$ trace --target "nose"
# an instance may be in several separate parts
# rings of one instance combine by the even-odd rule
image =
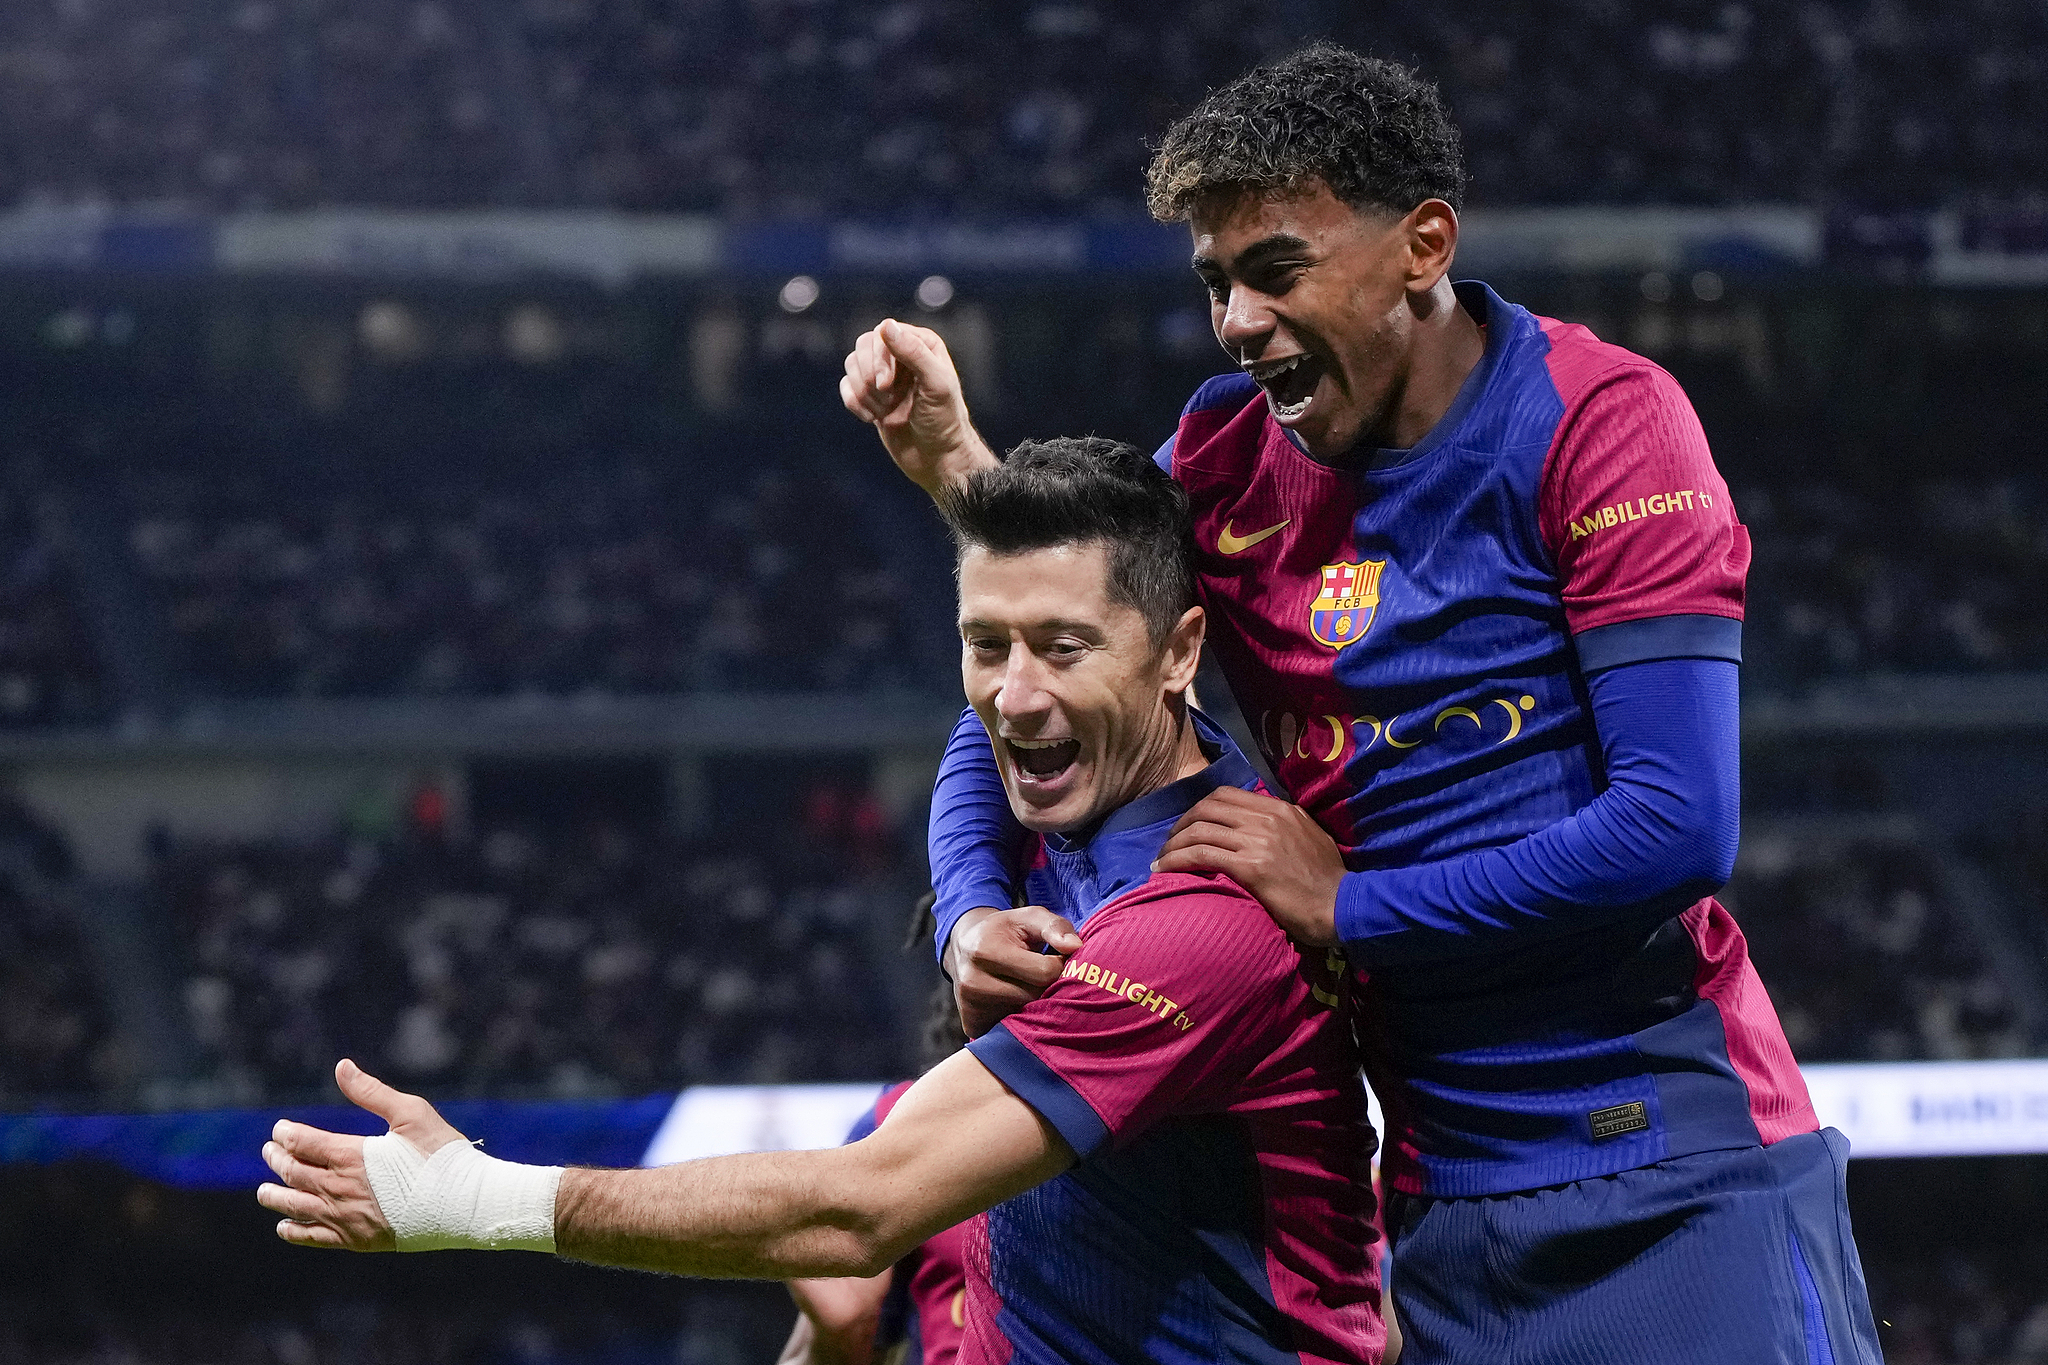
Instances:
[[[1255,343],[1261,343],[1274,330],[1274,319],[1261,294],[1240,284],[1233,284],[1216,325],[1216,332],[1220,343],[1235,356],[1241,359],[1258,348]]]
[[[1031,723],[1044,716],[1050,709],[1051,697],[1044,685],[1044,664],[1026,644],[1016,643],[1010,649],[995,700],[995,709],[1007,724]]]

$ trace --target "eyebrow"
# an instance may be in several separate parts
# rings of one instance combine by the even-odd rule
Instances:
[[[1097,623],[1063,618],[1055,618],[1030,624],[1024,628],[1032,632],[1048,632],[1065,631],[1092,636],[1100,636],[1101,628]],[[997,623],[976,618],[960,620],[959,627],[963,632],[972,629],[997,629],[1002,627]]]
[[[1311,245],[1307,240],[1290,233],[1274,233],[1251,244],[1238,254],[1234,263],[1240,269],[1255,265],[1267,257],[1307,249]],[[1223,269],[1221,263],[1214,258],[1197,253],[1192,259],[1192,268],[1198,271]]]

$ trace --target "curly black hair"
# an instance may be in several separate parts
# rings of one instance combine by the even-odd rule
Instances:
[[[1185,219],[1198,200],[1213,194],[1263,193],[1300,189],[1319,179],[1351,207],[1405,213],[1431,197],[1461,208],[1466,181],[1461,140],[1435,85],[1407,66],[1362,55],[1325,40],[1251,71],[1212,93],[1167,131],[1145,175],[1148,209],[1161,223]]]
[[[1107,600],[1137,610],[1144,619],[1152,645],[1157,648],[1196,599],[1193,574],[1186,555],[1191,536],[1187,495],[1145,452],[1108,438],[1088,436],[1022,442],[995,468],[978,472],[939,495],[939,506],[961,555],[975,545],[1001,556],[1064,545],[1103,542],[1108,546]]]

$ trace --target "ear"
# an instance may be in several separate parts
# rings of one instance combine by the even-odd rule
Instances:
[[[1407,289],[1423,294],[1434,288],[1450,270],[1457,245],[1459,226],[1456,210],[1443,199],[1425,199],[1410,212],[1403,224],[1408,243]]]
[[[1192,687],[1199,665],[1206,627],[1206,618],[1202,607],[1194,606],[1185,612],[1169,633],[1161,648],[1162,681],[1167,694],[1184,695]]]

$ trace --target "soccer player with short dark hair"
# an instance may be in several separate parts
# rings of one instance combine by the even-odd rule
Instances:
[[[1200,387],[1157,459],[1189,492],[1196,575],[1225,679],[1295,804],[1237,789],[1211,794],[1182,821],[1156,866],[1225,871],[1305,945],[1342,945],[1358,975],[1367,1065],[1390,1126],[1383,1164],[1396,1284],[1410,1362],[1874,1362],[1880,1358],[1844,1200],[1845,1139],[1819,1125],[1739,928],[1712,896],[1731,871],[1737,842],[1738,666],[1748,542],[1683,391],[1655,364],[1449,276],[1465,179],[1457,133],[1432,86],[1407,69],[1320,44],[1215,91],[1168,132],[1147,174],[1153,214],[1188,221],[1218,340],[1239,368]],[[1059,928],[1046,909],[1015,910],[996,760],[978,726],[960,727],[942,771],[930,833],[942,949],[974,1033],[1057,970],[1038,950]],[[936,495],[990,463],[937,337],[891,320],[858,341],[840,391],[909,475]],[[1053,759],[1037,757],[1034,781],[1058,781]]]
[[[963,683],[1024,827],[1042,836],[1047,857],[1097,892],[1077,914],[1077,940],[1050,989],[912,1085],[871,1136],[831,1150],[728,1157],[639,1172],[536,1168],[485,1158],[419,1098],[399,1095],[345,1062],[336,1071],[345,1095],[392,1122],[391,1133],[363,1140],[282,1121],[263,1155],[281,1181],[258,1191],[288,1242],[364,1250],[525,1247],[602,1263],[698,1275],[771,1278],[875,1274],[935,1233],[987,1209],[968,1234],[964,1362],[1378,1362],[1382,1348],[1369,1169],[1372,1144],[1342,976],[1322,949],[1300,950],[1245,891],[1218,875],[1149,870],[1174,825],[1209,792],[1257,786],[1251,765],[1187,704],[1205,624],[1183,551],[1188,529],[1186,495],[1139,450],[1091,439],[1032,444],[947,491],[945,505],[957,541]]]

